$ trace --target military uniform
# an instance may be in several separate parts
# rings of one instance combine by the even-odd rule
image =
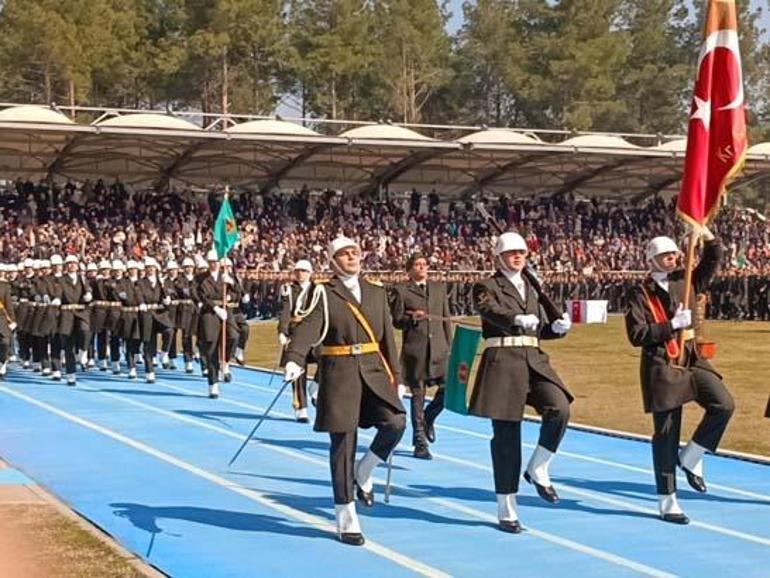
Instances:
[[[419,284],[410,281],[394,287],[391,293],[391,309],[395,327],[402,330],[403,337],[400,360],[404,382],[411,390],[411,421],[416,455],[428,457],[427,440],[434,440],[433,423],[443,408],[444,389],[443,385],[452,337],[449,304],[445,284],[431,281]],[[424,409],[426,386],[439,385],[434,400]],[[417,310],[424,311],[433,318],[415,320],[409,313]]]
[[[11,284],[4,280],[0,280],[0,379],[4,379],[6,374],[6,370],[13,330],[16,323],[16,318],[14,306],[11,296]]]
[[[122,337],[125,345],[125,356],[127,365],[129,369],[129,378],[136,378],[136,356],[139,352],[141,340],[141,334],[139,316],[139,307],[142,297],[138,287],[138,278],[125,277],[115,280],[112,286],[113,294],[121,302],[121,310],[118,334]],[[136,266],[130,262],[127,267],[130,271]]]
[[[192,372],[193,348],[193,337],[197,331],[197,324],[198,310],[197,303],[194,299],[194,276],[188,276],[185,274],[177,277],[175,281],[175,292],[177,297],[176,322],[176,326],[181,333],[183,354],[185,363],[186,372]]]
[[[284,335],[291,340],[296,325],[302,319],[297,314],[298,308],[305,310],[309,306],[315,286],[314,282],[308,281],[307,287],[304,291],[301,284],[296,282],[285,284],[281,291],[281,300],[282,304],[277,329],[279,335]],[[307,375],[305,373],[292,383],[293,394],[292,405],[295,412],[307,409]],[[306,368],[308,364],[315,361],[312,350],[300,366]],[[284,350],[279,365],[284,366],[286,362],[286,350]]]
[[[201,304],[199,315],[199,342],[201,346],[201,354],[206,363],[206,371],[209,385],[212,386],[217,383],[221,364],[220,360],[222,345],[221,341],[222,333],[222,322],[216,313],[216,308],[224,308],[228,313],[225,323],[226,327],[226,339],[225,350],[229,352],[228,344],[238,340],[238,330],[234,316],[229,314],[229,305],[234,302],[232,291],[227,290],[227,302],[223,304],[224,282],[224,274],[220,271],[215,276],[210,273],[201,278],[197,291],[197,298]],[[230,356],[226,352],[225,364]]]
[[[32,360],[33,343],[32,324],[35,309],[34,304],[34,290],[35,278],[34,273],[31,275],[25,275],[19,278],[16,283],[18,299],[17,316],[17,324],[18,322],[17,334],[19,350],[19,356],[23,367],[28,368]],[[27,270],[32,272],[32,268]]]
[[[92,299],[91,286],[78,274],[64,274],[58,284],[61,302],[58,330],[64,351],[66,368],[69,384],[74,384],[76,367],[76,351],[80,352],[81,362],[87,362],[83,355],[87,349],[90,338],[90,312],[87,305]]]
[[[169,343],[170,335],[173,330],[173,325],[166,309],[167,304],[170,304],[171,298],[165,295],[164,288],[159,278],[155,277],[154,283],[149,277],[137,281],[137,292],[140,299],[139,314],[139,321],[145,369],[145,373],[149,382],[154,379],[155,358],[157,354],[158,340],[158,335],[162,335],[162,342]]]
[[[108,348],[110,337],[110,315],[114,308],[109,293],[109,285],[111,281],[109,275],[97,277],[92,283],[91,287],[93,294],[93,300],[91,304],[91,328],[96,340],[96,358],[101,361],[101,370],[107,370]]]
[[[540,447],[549,458],[556,452],[565,432],[569,418],[569,406],[574,398],[549,363],[549,356],[540,348],[540,341],[562,337],[543,319],[536,292],[523,276],[514,278],[521,284],[519,289],[503,272],[496,272],[492,277],[473,285],[474,304],[481,318],[483,335],[486,345],[478,369],[469,405],[469,414],[491,418],[494,433],[491,444],[495,489],[498,496],[515,495],[518,491],[521,462],[521,426],[525,405],[531,405],[542,417],[538,445],[525,474],[529,482],[534,478],[539,494],[552,503],[558,500],[549,483],[536,481]],[[517,316],[534,315],[537,319],[537,327],[524,328],[517,323]]]
[[[336,276],[323,287],[328,302],[319,299],[319,304],[295,327],[286,351],[287,377],[298,366],[303,366],[312,348],[320,341],[318,368],[319,392],[314,430],[329,433],[331,438],[330,457],[335,509],[340,537],[343,541],[357,545],[364,544],[355,511],[355,496],[367,507],[374,502],[371,474],[376,464],[387,460],[401,438],[405,428],[405,412],[398,396],[399,379],[394,333],[385,289],[362,278],[349,278],[346,285],[340,277]],[[358,427],[377,429],[377,433],[367,453],[359,462],[355,462]]]
[[[678,305],[684,301],[684,270],[678,269],[668,274],[666,283],[658,283],[649,277],[631,289],[628,296],[628,307],[625,317],[627,334],[632,345],[642,348],[640,369],[642,393],[645,412],[653,414],[654,430],[652,445],[656,485],[659,496],[670,495],[676,492],[676,466],[680,457],[678,453],[683,404],[694,400],[705,409],[705,414],[693,436],[693,441],[706,450],[715,451],[734,410],[734,402],[719,374],[710,363],[699,354],[691,331],[686,331],[684,363],[678,367],[678,360],[670,358],[666,348],[667,342],[678,337],[671,324]],[[718,267],[721,257],[721,249],[717,241],[706,241],[699,265],[693,271],[693,284],[689,303],[695,304],[695,294],[706,291]],[[656,321],[650,305],[649,295],[663,306],[665,319]]]

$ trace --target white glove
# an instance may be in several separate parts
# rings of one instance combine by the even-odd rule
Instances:
[[[281,346],[284,347],[290,342],[289,337],[283,333],[279,333],[278,337],[278,341]]]
[[[17,327],[17,323],[13,322],[10,322],[8,326],[9,327],[9,331],[13,332]]]
[[[284,375],[284,380],[287,381],[292,382],[299,378],[304,372],[304,369],[294,362],[290,361],[286,363]]]
[[[561,318],[554,321],[551,325],[551,330],[555,333],[559,335],[563,335],[567,333],[571,328],[572,324],[571,320],[568,314],[564,313]]]
[[[674,318],[671,319],[671,325],[674,330],[682,329],[690,326],[692,322],[692,313],[691,309],[684,309],[684,305],[680,303],[680,304],[676,311]]]
[[[171,304],[171,297],[169,296],[165,296],[162,301],[163,305],[165,305],[167,306]]]
[[[318,383],[316,381],[308,382],[308,391],[310,396],[311,402],[313,406],[317,406],[317,401],[319,389]]]
[[[536,330],[539,326],[540,321],[538,316],[533,314],[520,314],[515,316],[514,320],[514,324],[521,327],[525,330]]]
[[[140,312],[144,312],[148,311],[148,309],[147,304],[143,303],[138,306]]]
[[[242,303],[246,304],[250,303],[251,298],[249,294],[244,294],[241,300]]]
[[[119,299],[124,300],[128,299],[127,298],[127,296],[126,292],[123,291],[118,294]]]
[[[83,297],[83,299],[85,303],[89,303],[92,301],[93,297],[91,292],[86,292]]]
[[[50,304],[51,300],[49,295],[45,294],[42,299],[44,304]]]
[[[227,312],[224,308],[219,306],[215,306],[214,308],[214,312],[221,321],[226,321],[227,319]]]
[[[61,299],[57,297],[57,298],[52,299],[50,302],[51,305],[56,306],[60,306],[61,304]]]
[[[403,400],[406,395],[408,392],[408,388],[403,384],[398,384],[397,390],[398,396],[400,400]]]

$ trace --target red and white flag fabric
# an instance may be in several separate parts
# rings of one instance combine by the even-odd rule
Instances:
[[[742,70],[737,25],[735,0],[709,0],[707,11],[704,41],[700,51],[688,129],[688,139],[682,184],[677,203],[677,212],[682,219],[694,225],[705,225],[714,217],[720,206],[720,200],[729,181],[742,167],[747,148],[746,117]]]

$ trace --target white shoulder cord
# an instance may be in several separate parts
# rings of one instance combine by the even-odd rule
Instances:
[[[328,307],[328,300],[324,285],[320,283],[315,285],[309,306],[306,308],[302,308],[303,294],[298,297],[296,307],[294,311],[295,315],[303,319],[311,314],[320,301],[323,301],[323,325],[320,338],[316,342],[312,344],[313,348],[321,344],[325,338],[328,331],[329,324]]]

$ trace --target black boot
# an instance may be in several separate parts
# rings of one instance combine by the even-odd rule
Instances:
[[[436,438],[434,423],[438,416],[444,408],[444,387],[440,385],[433,399],[425,409],[425,431],[427,440],[431,443],[435,443]]]
[[[411,421],[413,433],[413,441],[414,451],[413,456],[420,459],[433,459],[428,449],[428,444],[425,431],[424,398],[425,388],[421,383],[420,385],[411,387]]]

